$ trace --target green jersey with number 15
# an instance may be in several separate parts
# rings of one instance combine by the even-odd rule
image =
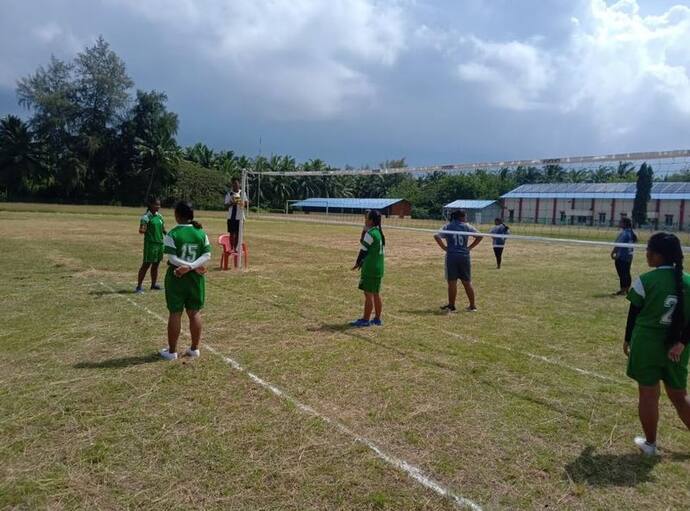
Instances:
[[[641,309],[635,323],[635,327],[641,327],[648,331],[656,330],[655,338],[658,334],[660,340],[665,340],[666,331],[671,323],[672,315],[678,302],[675,280],[674,269],[670,266],[662,266],[640,276],[634,283],[628,295],[628,299],[631,303]],[[685,325],[690,319],[690,275],[684,273],[683,277],[684,295],[684,313]]]
[[[197,229],[191,224],[182,224],[176,226],[168,232],[164,239],[164,253],[175,255],[179,258],[190,263],[194,261],[202,255],[211,251],[211,246],[207,236],[203,229]]]

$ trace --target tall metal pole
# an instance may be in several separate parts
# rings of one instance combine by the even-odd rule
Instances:
[[[237,246],[238,250],[238,270],[244,270],[243,246],[244,238],[245,212],[245,201],[243,198],[246,194],[248,176],[247,169],[243,169],[241,179],[241,200],[240,209],[241,213],[239,230],[238,235],[238,242]]]

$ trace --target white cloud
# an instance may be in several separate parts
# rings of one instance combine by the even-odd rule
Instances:
[[[636,113],[666,105],[690,118],[690,7],[677,5],[659,15],[642,17],[637,0],[621,0],[613,3],[602,0],[589,0],[586,10],[571,19],[571,30],[566,45],[552,49],[541,40],[494,42],[473,37],[465,40],[472,50],[471,58],[457,67],[459,75],[463,81],[479,83],[487,90],[489,101],[500,107],[517,110],[546,108],[568,112],[585,110],[590,113],[601,129],[624,132],[626,128],[620,128],[621,119],[633,119]]]
[[[486,86],[491,101],[500,107],[516,110],[525,110],[541,106],[542,97],[554,79],[551,58],[547,53],[530,44],[514,41],[506,43],[495,43],[483,41],[474,36],[466,40],[473,48],[474,58],[458,67],[458,74],[464,81],[477,82]]]
[[[369,71],[377,66],[393,66],[405,47],[405,18],[403,4],[393,0],[292,0],[288,2],[272,0],[109,0],[134,11],[155,23],[164,25],[178,37],[183,37],[212,65],[221,70],[234,85],[239,85],[265,104],[266,110],[278,116],[302,118],[321,118],[335,116],[347,110],[354,102],[369,101],[375,97],[376,87]]]

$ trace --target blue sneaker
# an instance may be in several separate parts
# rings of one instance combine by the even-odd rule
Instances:
[[[351,322],[350,323],[351,326],[357,328],[369,327],[371,325],[370,321],[361,318]]]
[[[138,294],[143,294],[144,292],[143,288],[139,287],[138,286],[135,290],[135,293]]]
[[[383,326],[383,324],[382,320],[378,318],[374,318],[374,319],[370,321],[370,325],[373,326]]]

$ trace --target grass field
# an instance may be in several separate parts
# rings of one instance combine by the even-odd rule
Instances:
[[[354,331],[345,325],[361,313],[356,274],[349,271],[357,252],[358,228],[256,219],[246,225],[252,267],[245,273],[216,271],[217,252],[208,278],[203,355],[198,361],[161,362],[155,352],[165,344],[165,304],[162,294],[131,295],[142,249],[134,208],[5,206],[0,211],[0,235],[5,246],[0,338],[5,353],[0,360],[0,508],[7,509],[384,509],[455,510],[455,502],[425,487],[391,463],[391,456],[417,467],[446,488],[486,509],[687,509],[690,505],[690,435],[663,400],[659,443],[664,454],[657,459],[641,459],[631,442],[638,429],[635,386],[625,377],[621,345],[627,304],[609,296],[618,283],[607,248],[516,242],[509,243],[502,271],[495,271],[489,242],[479,245],[473,260],[480,313],[445,316],[436,313],[445,298],[442,255],[428,234],[387,230],[387,265],[383,291],[385,327]],[[226,228],[222,213],[200,214],[211,239]],[[366,438],[390,457],[384,460],[354,436]],[[223,357],[231,357],[262,381],[234,368]],[[289,400],[267,389],[262,380],[289,395]],[[644,270],[638,253],[633,271]]]

